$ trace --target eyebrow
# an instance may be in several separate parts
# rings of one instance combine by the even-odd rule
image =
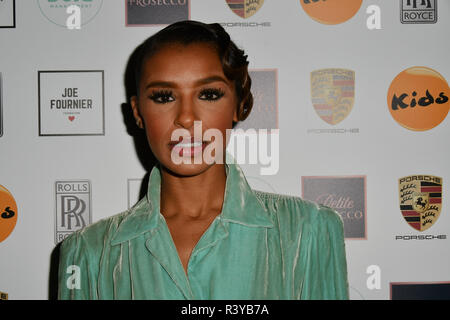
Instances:
[[[213,76],[205,78],[196,81],[193,86],[198,86],[207,84],[218,81],[223,82],[228,85],[228,81],[224,78],[220,76]],[[178,85],[174,82],[166,81],[152,81],[146,85],[144,89],[147,90],[148,88],[155,87],[165,87],[176,88],[177,86]]]

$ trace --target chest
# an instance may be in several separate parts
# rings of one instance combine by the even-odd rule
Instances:
[[[173,240],[167,227],[161,226],[157,231],[145,234],[119,246],[115,246],[103,259],[99,282],[100,288],[100,296],[107,297],[114,292],[114,298],[130,299],[132,297],[139,299],[181,299],[185,298],[208,299],[246,299],[250,297],[256,299],[273,299],[288,298],[284,293],[292,293],[291,289],[284,287],[292,282],[290,272],[294,269],[287,254],[281,254],[278,237],[270,237],[264,228],[250,228],[236,224],[230,224],[224,230],[219,223],[215,223],[208,228],[206,224],[192,228],[183,228],[178,225],[169,223],[172,229],[180,227],[180,232],[173,232]],[[301,265],[296,269],[305,270]],[[186,271],[189,264],[189,275]],[[279,257],[285,257],[281,262]],[[180,268],[180,261],[184,269]],[[208,229],[202,234],[204,228]],[[284,265],[288,268],[283,270]]]
[[[189,260],[193,250],[211,223],[213,219],[207,219],[200,221],[193,221],[171,220],[170,219],[166,221],[173,241],[178,253],[181,262],[186,273]]]

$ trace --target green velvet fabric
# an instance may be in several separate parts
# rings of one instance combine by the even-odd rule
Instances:
[[[207,229],[194,248],[190,257],[187,274],[183,268],[164,217],[159,211],[161,181],[160,168],[156,165],[151,172],[147,196],[142,199],[132,208],[122,213],[97,222],[70,235],[61,245],[58,294],[60,299],[290,299],[348,299],[347,269],[342,220],[336,212],[329,208],[296,197],[251,190],[239,165],[231,162],[225,164],[227,176],[223,209]]]

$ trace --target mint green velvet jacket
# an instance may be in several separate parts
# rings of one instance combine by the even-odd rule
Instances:
[[[223,209],[205,232],[194,248],[190,258],[186,275],[164,218],[160,212],[160,170],[157,166],[151,171],[147,196],[130,209],[120,214],[102,220],[72,234],[62,242],[60,257],[58,294],[60,299],[283,299],[348,299],[348,282],[342,220],[336,212],[329,208],[296,197],[251,190],[240,167],[236,164],[227,163],[225,167],[227,175]]]

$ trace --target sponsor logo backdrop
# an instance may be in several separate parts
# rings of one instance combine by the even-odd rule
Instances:
[[[240,129],[279,129],[280,149],[279,171],[274,175],[260,175],[261,164],[242,164],[250,184],[256,189],[302,197],[336,208],[344,222],[351,299],[385,299],[449,297],[450,267],[450,190],[450,148],[449,89],[450,69],[448,33],[450,26],[450,2],[446,0],[329,0],[325,1],[233,0],[121,0],[95,1],[2,0],[0,4],[0,231],[0,299],[47,299],[55,296],[51,283],[55,262],[55,243],[84,226],[128,209],[145,193],[148,176],[145,158],[135,148],[141,142],[132,135],[137,131],[129,116],[124,75],[130,54],[143,40],[173,21],[188,19],[221,23],[249,57],[256,106],[247,121],[239,124]],[[70,30],[64,26],[69,17],[67,7],[80,5],[80,29]],[[368,28],[369,21],[380,21],[380,29]]]

